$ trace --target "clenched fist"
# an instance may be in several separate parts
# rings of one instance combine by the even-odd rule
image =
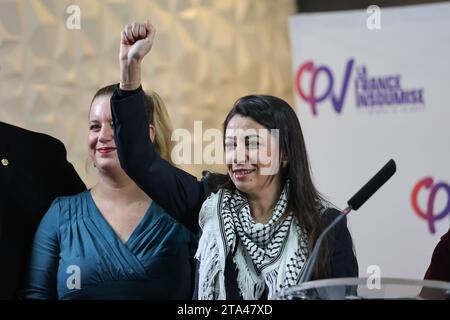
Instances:
[[[120,63],[120,88],[124,90],[134,90],[140,87],[141,79],[141,70],[140,65],[142,60],[152,47],[156,31],[148,19],[146,23],[137,23],[135,22],[125,27],[121,34],[119,59]]]
[[[133,22],[132,24],[125,26],[125,27],[121,34],[120,51],[120,61],[123,63],[130,63],[134,61],[141,62],[145,55],[151,50],[153,43],[156,31],[151,23],[147,19],[147,23],[139,23]]]

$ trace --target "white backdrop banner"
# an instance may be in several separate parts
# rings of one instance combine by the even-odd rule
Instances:
[[[302,14],[291,17],[289,22],[293,59],[293,75],[296,106],[307,144],[315,181],[319,190],[339,208],[346,207],[346,201],[392,157],[397,163],[397,173],[359,210],[350,214],[349,223],[360,267],[360,276],[369,276],[368,269],[371,265],[379,266],[382,277],[422,278],[429,264],[434,247],[450,225],[450,4],[434,4],[396,8],[381,8],[380,12],[367,10],[313,14]]]

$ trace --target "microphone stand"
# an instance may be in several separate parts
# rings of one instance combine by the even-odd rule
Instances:
[[[303,283],[309,281],[311,278],[321,244],[324,238],[333,227],[353,210],[358,210],[381,186],[389,180],[396,171],[396,165],[394,160],[390,159],[369,181],[347,202],[348,206],[345,210],[343,210],[321,234],[317,240],[311,254],[304,265],[299,281],[299,283]]]

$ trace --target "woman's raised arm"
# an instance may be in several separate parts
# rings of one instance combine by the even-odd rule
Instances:
[[[134,23],[125,27],[121,34],[120,53],[120,84],[111,98],[111,105],[115,132],[114,136],[121,166],[140,188],[176,219],[193,231],[198,231],[198,213],[202,204],[209,192],[206,182],[200,180],[186,172],[175,167],[160,157],[152,144],[146,111],[146,98],[141,86],[141,63],[146,54],[151,50],[156,31],[148,20],[146,24]]]

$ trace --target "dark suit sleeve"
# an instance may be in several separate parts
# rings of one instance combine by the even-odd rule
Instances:
[[[330,278],[354,277],[358,277],[358,263],[353,248],[353,244],[351,236],[347,226],[347,219],[346,217],[336,225],[332,233],[331,249],[330,274]],[[335,209],[330,209],[330,218],[334,218],[341,213]]]
[[[131,92],[123,91],[117,88],[111,99],[111,104],[115,135],[115,140],[121,166],[124,170],[136,183],[147,194],[177,220],[194,232],[198,232],[198,214],[202,204],[206,197],[206,191],[205,182],[199,181],[193,176],[173,166],[162,158],[155,150],[150,138],[147,116],[145,109],[146,105],[144,91],[140,88]]]
[[[34,237],[28,273],[28,277],[26,285],[22,295],[24,299],[57,299],[57,276],[59,260],[59,251],[60,253],[58,232],[59,226],[59,207],[58,200],[55,200],[43,218]]]
[[[437,280],[450,282],[450,229],[441,239],[435,248],[432,257],[430,265],[425,275],[425,279],[430,280]]]

